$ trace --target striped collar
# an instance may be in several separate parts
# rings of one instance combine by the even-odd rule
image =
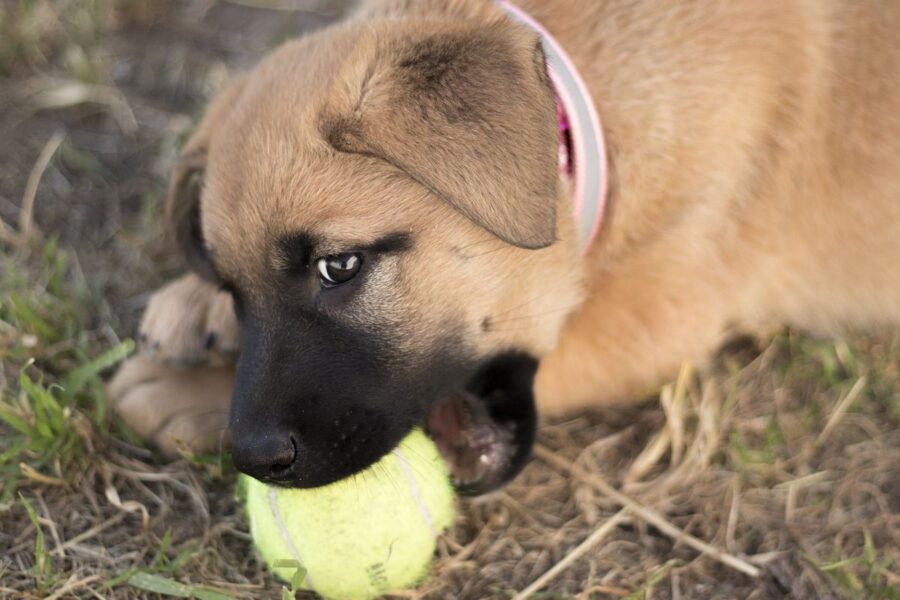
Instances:
[[[499,0],[499,4],[511,17],[539,33],[547,61],[548,72],[556,90],[560,130],[560,168],[563,176],[571,178],[573,185],[575,218],[578,235],[578,243],[582,253],[587,254],[599,232],[603,218],[608,188],[606,151],[603,132],[593,100],[585,83],[568,55],[556,39],[539,23],[521,9],[507,0]]]

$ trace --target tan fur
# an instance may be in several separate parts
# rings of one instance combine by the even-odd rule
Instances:
[[[595,96],[610,152],[611,197],[600,238],[584,260],[577,253],[566,190],[556,187],[556,243],[540,249],[517,248],[496,237],[533,247],[545,245],[549,215],[535,217],[518,167],[502,161],[482,173],[470,153],[493,150],[470,128],[450,150],[397,116],[410,90],[398,87],[386,62],[421,37],[490,29],[523,51],[527,44],[505,30],[503,14],[488,0],[371,2],[344,24],[284,46],[218,99],[187,148],[186,156],[204,155],[203,232],[222,274],[250,289],[262,289],[278,256],[271,250],[274,235],[311,228],[337,252],[396,230],[415,235],[414,252],[385,262],[348,320],[390,322],[402,355],[411,357],[457,324],[466,342],[481,354],[517,347],[543,357],[535,385],[542,414],[641,397],[671,375],[685,358],[702,363],[730,331],[786,323],[827,333],[900,324],[900,77],[900,5],[867,0],[523,1],[522,6],[552,31],[571,55]],[[195,278],[159,292],[144,324],[167,358],[195,353],[198,328],[172,325],[202,321],[195,313],[208,310],[211,285]],[[112,394],[131,408],[125,419],[135,425],[156,407],[145,385],[141,401],[126,384]],[[487,89],[493,107],[528,114],[528,105],[510,102],[508,88]],[[510,115],[533,130],[533,141],[546,138],[540,118]],[[177,394],[162,367],[154,366],[155,383]],[[182,300],[192,285],[205,300],[189,308]],[[538,151],[525,142],[512,153],[528,158]],[[228,327],[227,310],[211,319]],[[481,194],[465,197],[465,180]],[[528,166],[539,181],[543,162]],[[210,426],[198,417],[196,430]]]
[[[188,274],[164,287],[152,296],[144,314],[140,328],[146,337],[140,340],[142,351],[152,358],[182,366],[194,366],[201,363],[217,364],[231,362],[238,349],[239,332],[231,297],[214,285],[193,274]]]
[[[139,435],[154,442],[166,456],[176,456],[179,450],[204,450],[214,448],[224,440],[228,419],[228,405],[234,373],[230,368],[195,367],[190,369],[177,369],[168,364],[154,360],[140,353],[127,361],[106,389],[109,396],[117,400],[116,412]]]

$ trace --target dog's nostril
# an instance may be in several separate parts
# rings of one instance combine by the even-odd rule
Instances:
[[[292,463],[276,463],[271,466],[271,474],[275,476],[282,474],[286,471],[291,467]]]
[[[289,437],[291,448],[289,458],[286,454],[276,458],[271,467],[271,472],[273,476],[277,476],[283,473],[292,467],[296,459],[297,449],[296,442],[292,434]]]
[[[232,442],[232,453],[235,466],[241,471],[259,480],[274,482],[281,482],[289,480],[293,475],[293,470],[298,454],[298,446],[293,433],[282,432],[276,433],[270,430],[264,434],[257,432],[253,435],[244,436],[233,433]]]

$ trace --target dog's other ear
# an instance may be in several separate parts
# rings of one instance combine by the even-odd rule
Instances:
[[[374,30],[371,58],[364,68],[345,75],[346,95],[333,94],[331,105],[324,110],[321,127],[324,137],[336,150],[375,156],[399,168],[483,228],[510,244],[525,248],[542,248],[555,242],[558,175],[558,144],[555,99],[538,37],[524,29],[503,21],[481,26],[422,24],[415,32],[389,35]]]
[[[201,122],[183,147],[170,179],[165,206],[165,217],[171,235],[184,254],[188,267],[199,276],[214,282],[218,280],[207,252],[201,228],[201,199],[208,148],[214,131],[226,116],[244,88],[244,78],[237,78],[230,82],[215,98]]]

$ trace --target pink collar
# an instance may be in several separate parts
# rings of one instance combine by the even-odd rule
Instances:
[[[498,0],[509,15],[539,33],[547,60],[548,72],[556,90],[560,129],[560,170],[564,177],[571,178],[574,184],[574,213],[578,234],[578,242],[583,255],[589,251],[599,232],[603,218],[608,186],[606,150],[602,127],[591,94],[567,53],[553,36],[539,23],[508,0]]]

